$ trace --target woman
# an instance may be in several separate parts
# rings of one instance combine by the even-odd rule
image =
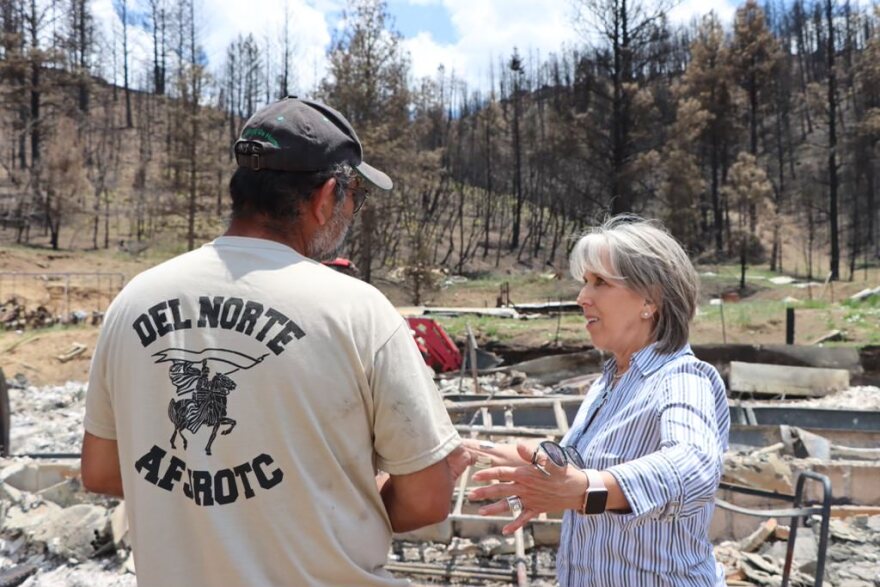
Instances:
[[[695,358],[687,342],[689,327],[698,303],[698,276],[682,248],[660,225],[629,216],[614,218],[582,237],[573,249],[570,262],[572,274],[584,284],[578,297],[593,344],[611,356],[560,445],[497,445],[468,441],[468,448],[494,466],[472,476],[478,482],[500,481],[471,491],[470,500],[499,500],[480,509],[482,515],[497,515],[512,511],[516,519],[503,529],[510,533],[543,512],[565,510],[557,561],[560,586],[724,586],[723,570],[716,564],[708,532],[729,431],[729,414],[724,385],[715,368]]]

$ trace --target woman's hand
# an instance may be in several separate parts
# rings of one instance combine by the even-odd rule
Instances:
[[[462,444],[471,454],[475,455],[475,464],[484,468],[503,466],[512,467],[521,466],[530,462],[532,452],[538,445],[539,441],[528,441],[528,460],[523,460],[515,444],[502,444],[489,441],[468,438],[463,440]]]
[[[472,477],[473,481],[484,482],[498,481],[496,483],[474,489],[467,495],[470,501],[499,500],[491,504],[481,507],[479,511],[480,515],[502,515],[511,510],[505,497],[518,496],[523,508],[514,521],[504,527],[502,532],[509,535],[540,514],[546,512],[581,508],[588,483],[583,473],[571,466],[559,467],[552,463],[542,451],[538,453],[538,462],[550,475],[544,474],[531,464],[533,450],[528,444],[520,443],[516,446],[519,459],[519,466],[499,466],[476,472]]]

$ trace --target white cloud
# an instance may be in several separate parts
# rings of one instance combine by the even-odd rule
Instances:
[[[273,57],[277,56],[281,28],[284,20],[284,0],[258,0],[258,10],[254,3],[238,0],[202,0],[204,21],[202,42],[212,69],[217,71],[225,61],[226,48],[237,35],[252,34],[263,47],[267,38],[275,47],[272,52]],[[335,4],[324,1],[320,10],[303,0],[289,0],[290,34],[297,46],[295,62],[301,92],[308,92],[315,85],[315,71],[321,76],[326,66],[326,48],[330,41],[326,14]]]
[[[415,79],[420,79],[424,77],[433,77],[436,73],[439,65],[443,64],[447,71],[454,70],[460,72],[464,70],[465,61],[454,45],[442,45],[437,43],[428,32],[420,32],[417,36],[403,40],[403,47],[411,55],[412,73]]]
[[[471,87],[487,87],[489,83],[489,69],[493,62],[510,57],[515,46],[523,56],[536,50],[543,56],[560,50],[564,44],[574,42],[577,37],[570,24],[568,2],[559,0],[442,0],[450,15],[450,19],[459,37],[454,44],[439,44],[426,32],[404,41],[404,46],[412,55],[414,77],[434,76],[439,65],[444,63],[447,74],[453,71]]]
[[[698,19],[712,11],[714,11],[723,25],[728,26],[732,25],[736,8],[736,4],[727,0],[683,0],[673,8],[670,14],[670,19],[674,22],[689,22],[693,19]]]
[[[97,71],[107,79],[121,86],[123,82],[123,64],[121,55],[123,40],[123,30],[121,20],[113,6],[113,0],[93,0],[92,5],[93,14],[98,28],[97,42],[101,48],[97,52],[98,58]],[[150,33],[136,26],[129,26],[127,30],[129,58],[129,85],[133,88],[142,87],[140,81],[149,69],[152,57],[152,41]],[[129,0],[130,22],[134,17],[134,2]],[[114,56],[117,60],[114,67]]]
[[[566,45],[574,45],[583,42],[573,24],[573,9],[570,0],[440,0],[446,8],[459,38],[456,42],[447,44],[439,43],[426,31],[404,41],[404,47],[412,54],[413,74],[415,78],[435,76],[438,65],[444,63],[447,74],[454,70],[459,78],[465,79],[470,87],[488,87],[490,63],[495,62],[496,72],[499,60],[509,58],[516,46],[522,56],[527,56],[531,52],[539,52],[541,60],[554,52],[558,52]],[[731,25],[736,5],[728,0],[682,0],[670,13],[671,22],[686,23],[714,9],[724,25]],[[432,3],[439,0],[408,0],[410,4]]]
[[[277,60],[280,33],[284,17],[284,0],[258,0],[258,10],[252,2],[237,0],[196,0],[196,33],[208,59],[211,71],[218,73],[224,64],[227,46],[240,34],[244,36],[251,33],[263,47],[267,37],[274,46],[272,56]],[[294,63],[297,70],[298,92],[309,93],[326,68],[326,49],[330,41],[329,26],[325,15],[341,8],[341,0],[289,0],[290,34],[297,47]],[[141,28],[129,26],[129,47],[132,70],[142,76],[151,69],[152,51],[151,33]],[[112,47],[115,32],[117,46],[121,48],[121,22],[111,0],[93,0],[92,7],[106,45]],[[107,51],[101,65],[105,76],[112,79],[112,51]],[[127,0],[131,11],[149,11],[146,0]],[[121,63],[118,63],[116,81],[122,83]],[[133,87],[140,85],[133,76],[130,82]]]

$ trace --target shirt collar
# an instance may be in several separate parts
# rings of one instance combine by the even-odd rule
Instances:
[[[677,358],[684,355],[693,355],[693,351],[688,343],[671,353],[662,353],[657,350],[657,342],[648,345],[633,354],[630,365],[636,367],[642,375],[646,377],[651,375],[664,365]],[[605,374],[614,373],[617,367],[616,358],[612,356],[605,364],[603,371]]]
[[[287,245],[277,241],[256,237],[232,236],[219,236],[204,246],[223,247],[256,248],[275,250],[280,252],[299,253]]]

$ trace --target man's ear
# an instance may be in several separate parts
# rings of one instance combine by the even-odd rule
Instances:
[[[331,219],[336,202],[335,200],[336,182],[335,178],[330,178],[314,191],[308,203],[308,211],[319,226],[323,226]]]

